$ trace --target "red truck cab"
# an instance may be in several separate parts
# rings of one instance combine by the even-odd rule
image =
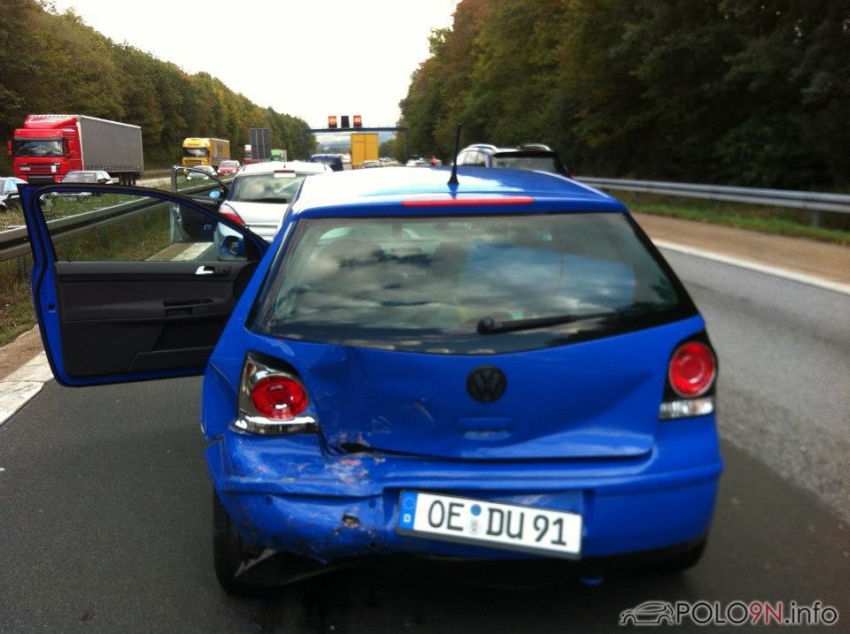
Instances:
[[[58,182],[69,171],[82,169],[78,128],[76,116],[61,117],[57,115],[30,115],[25,119],[24,127],[14,131],[14,138],[9,143],[9,152],[13,159],[14,175],[35,184]]]

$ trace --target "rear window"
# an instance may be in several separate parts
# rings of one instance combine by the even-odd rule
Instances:
[[[289,172],[284,174],[267,173],[261,174],[238,174],[231,187],[230,200],[246,202],[287,202],[293,198],[305,176],[293,174]]]
[[[543,171],[552,173],[565,174],[565,170],[561,168],[560,161],[554,156],[549,155],[535,156],[516,154],[497,155],[492,156],[492,166],[498,168],[507,168],[534,171]]]
[[[548,347],[639,329],[691,315],[696,311],[667,266],[655,258],[626,214],[572,213],[565,214],[421,218],[300,219],[285,256],[265,285],[251,328],[266,335],[310,341],[438,353],[493,353]]]
[[[341,171],[343,168],[343,163],[341,155],[313,155],[311,158],[311,162],[316,163],[322,163],[329,166],[335,171]]]

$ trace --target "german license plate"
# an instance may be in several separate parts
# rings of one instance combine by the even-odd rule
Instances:
[[[425,538],[474,544],[509,550],[514,550],[575,559],[580,557],[581,549],[582,516],[575,513],[518,505],[493,502],[421,492],[403,491],[400,497],[400,513],[396,532]]]

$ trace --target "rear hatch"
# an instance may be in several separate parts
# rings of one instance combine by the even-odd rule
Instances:
[[[226,203],[235,210],[247,228],[268,241],[272,240],[287,208],[288,202],[230,202]]]
[[[262,164],[259,169],[239,173],[232,182],[229,196],[223,206],[235,212],[249,229],[269,241],[273,238],[290,202],[297,192],[305,176],[292,169],[284,167],[275,167],[275,163]]]
[[[373,450],[420,456],[487,460],[589,458],[636,458],[652,452],[670,352],[681,339],[702,328],[702,319],[695,318],[671,325],[571,345],[499,355],[449,355],[412,353],[351,346],[287,342],[287,355],[276,345],[275,355],[292,364],[300,374],[314,402],[325,439],[330,446],[343,451]]]
[[[462,459],[635,458],[652,452],[670,356],[677,343],[705,327],[680,283],[625,213],[579,213],[380,218],[325,218],[301,220],[291,239],[294,246],[267,281],[253,318],[247,347],[291,366],[304,381],[329,446],[348,452],[367,448],[412,455]]]

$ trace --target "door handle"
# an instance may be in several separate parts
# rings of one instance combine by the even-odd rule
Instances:
[[[227,276],[230,272],[230,266],[225,266],[219,267],[211,265],[201,265],[196,269],[195,274],[197,276],[205,275],[216,276]]]

